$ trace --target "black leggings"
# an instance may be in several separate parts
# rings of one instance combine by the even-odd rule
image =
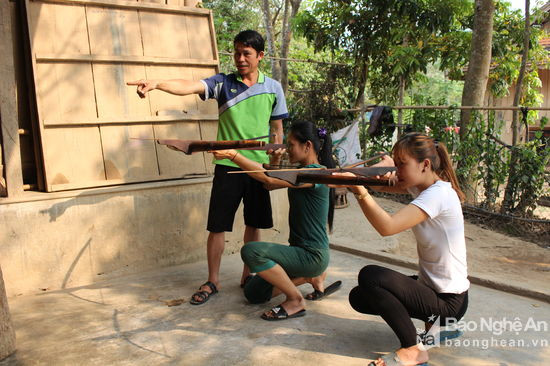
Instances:
[[[352,307],[357,311],[365,314],[380,315],[392,329],[399,338],[402,349],[418,344],[416,330],[411,318],[414,318],[433,323],[435,318],[440,317],[440,324],[444,326],[446,318],[453,318],[457,321],[461,319],[466,311],[468,303],[467,291],[461,294],[439,293],[412,277],[407,276],[395,271],[375,265],[368,265],[361,270],[358,277],[358,286],[352,289],[349,295],[349,301]]]

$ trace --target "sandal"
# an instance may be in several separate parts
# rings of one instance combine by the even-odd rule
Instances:
[[[380,358],[384,361],[385,365],[386,366],[406,366],[399,358],[395,352],[392,352]],[[424,362],[424,363],[417,364],[416,366],[428,366],[428,362]],[[375,361],[373,361],[368,364],[368,366],[376,366],[376,365]]]
[[[327,287],[326,287],[324,292],[316,289],[311,293],[306,295],[305,298],[306,300],[317,301],[339,290],[342,284],[342,280],[341,282],[340,280],[335,282]]]
[[[261,318],[268,321],[275,321],[293,318],[301,317],[306,315],[306,311],[307,310],[303,309],[291,315],[289,315],[282,305],[282,304],[275,307],[270,310],[271,314],[268,312],[261,314]]]
[[[244,288],[249,281],[255,276],[253,275],[247,275],[249,276],[245,277],[244,282],[239,285],[241,286],[239,287]]]
[[[218,291],[214,283],[207,281],[202,285],[200,286],[198,291],[194,293],[190,301],[190,304],[194,305],[198,305],[203,304],[207,301],[214,295],[218,292]],[[200,290],[203,286],[208,286],[211,290],[211,292]],[[197,300],[194,298],[198,297],[199,299]]]

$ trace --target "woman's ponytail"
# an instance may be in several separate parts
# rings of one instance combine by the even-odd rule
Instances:
[[[465,195],[460,188],[448,151],[444,143],[436,141],[422,133],[413,132],[405,135],[400,138],[394,146],[392,151],[395,158],[400,152],[404,151],[421,163],[425,159],[429,159],[431,163],[432,169],[439,177],[446,181],[451,183],[452,187],[456,192],[461,202],[465,200]]]
[[[465,201],[465,195],[460,188],[448,151],[444,143],[435,141],[435,148],[437,152],[440,161],[439,168],[435,170],[438,175],[445,180],[451,183],[452,187],[456,192],[461,202]]]

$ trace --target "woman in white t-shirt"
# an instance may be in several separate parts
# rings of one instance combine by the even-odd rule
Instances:
[[[411,318],[422,319],[429,326],[437,321],[440,326],[449,321],[458,321],[467,310],[469,282],[467,278],[466,250],[461,202],[464,196],[458,185],[446,147],[424,134],[412,133],[403,136],[394,146],[392,152],[393,159],[387,156],[379,165],[397,166],[396,186],[378,189],[387,192],[412,194],[415,200],[391,216],[381,208],[363,186],[350,186],[356,197],[365,216],[375,229],[383,236],[393,235],[411,228],[415,234],[419,259],[419,276],[408,276],[380,266],[368,265],[361,270],[358,277],[358,286],[350,290],[349,301],[353,308],[361,313],[380,315],[398,336],[402,346],[397,351],[370,363],[375,366],[408,365],[422,365],[428,361],[427,345],[419,340]]]

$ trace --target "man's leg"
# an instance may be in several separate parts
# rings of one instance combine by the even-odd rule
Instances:
[[[224,166],[216,165],[215,172],[210,199],[207,228],[208,232],[207,247],[208,273],[208,281],[212,282],[218,290],[220,285],[219,275],[221,260],[225,245],[225,231],[231,231],[235,213],[240,203],[243,192],[242,184],[241,183],[242,179],[236,174],[226,174],[230,171],[239,169]],[[193,296],[193,300],[199,303],[205,302],[204,295],[199,294],[202,291],[209,293],[213,290],[207,285],[203,285]]]
[[[260,241],[260,229],[250,226],[246,225],[245,228],[243,239],[244,244],[255,241]],[[241,284],[243,284],[246,278],[246,277],[250,275],[250,271],[249,267],[245,264],[243,266],[243,270],[241,280]]]
[[[219,275],[221,260],[223,253],[225,245],[225,232],[220,232],[216,233],[210,232],[208,236],[207,243],[208,272],[209,272],[208,280],[216,285],[218,289],[220,288],[219,283]]]

